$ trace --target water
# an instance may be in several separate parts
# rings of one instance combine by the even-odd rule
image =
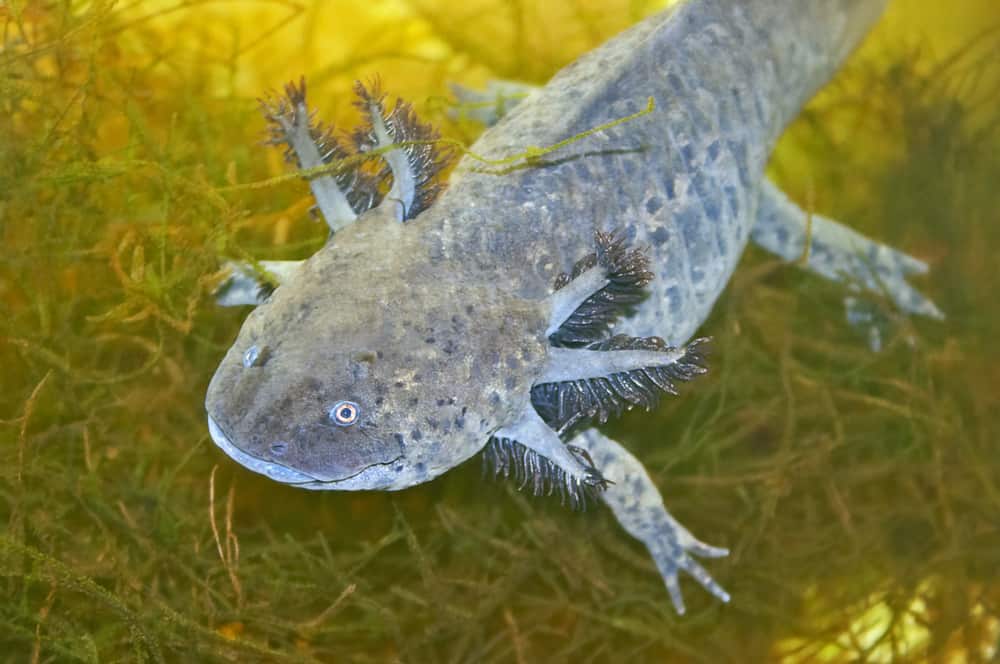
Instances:
[[[879,299],[865,296],[856,308],[876,324],[880,352],[871,352],[872,331],[846,323],[842,291],[752,249],[702,332],[715,338],[710,375],[652,413],[633,413],[608,429],[643,459],[675,516],[702,539],[731,548],[731,557],[708,565],[735,599],[724,607],[686,579],[687,617],[676,617],[651,561],[602,508],[579,514],[482,479],[477,459],[431,483],[397,494],[312,493],[284,487],[240,469],[216,450],[208,438],[202,404],[206,383],[246,314],[213,307],[210,295],[222,258],[302,258],[322,245],[326,230],[310,220],[308,191],[299,181],[225,192],[220,187],[261,181],[288,172],[276,151],[255,144],[263,127],[252,98],[303,72],[331,121],[350,121],[350,81],[380,72],[388,89],[411,100],[449,136],[471,143],[479,128],[447,119],[446,80],[478,85],[491,76],[538,81],[654,8],[639,2],[433,4],[381,3],[359,10],[350,3],[114,6],[99,2],[59,10],[17,3],[1,7],[0,221],[4,250],[0,258],[0,437],[3,447],[0,648],[9,661],[738,661],[924,661],[934,657],[994,658],[1000,634],[1000,482],[996,409],[1000,402],[996,253],[1000,243],[996,48],[1000,13],[987,2],[899,1],[862,52],[789,131],[772,164],[772,175],[800,202],[930,261],[932,273],[918,283],[949,315],[944,323],[901,318]]]

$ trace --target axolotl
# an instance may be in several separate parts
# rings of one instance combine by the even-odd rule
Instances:
[[[941,312],[905,280],[928,269],[923,262],[864,237],[825,217],[806,214],[763,176],[775,140],[814,92],[829,79],[881,15],[884,0],[688,0],[640,23],[563,69],[545,86],[531,91],[476,142],[471,152],[499,158],[536,146],[564,146],[515,168],[488,168],[466,154],[444,184],[445,159],[434,129],[420,121],[408,103],[390,103],[377,86],[356,86],[364,125],[347,137],[314,123],[303,82],[264,102],[273,137],[304,172],[332,236],[323,248],[303,262],[263,262],[265,277],[239,267],[220,301],[255,305],[210,383],[206,399],[210,435],[221,449],[244,467],[288,485],[322,490],[400,490],[431,480],[479,453],[492,473],[512,477],[534,493],[556,494],[576,508],[596,499],[607,503],[624,529],[647,545],[678,613],[685,611],[678,576],[682,569],[722,602],[730,597],[696,559],[727,556],[727,549],[704,544],[667,513],[660,493],[638,459],[595,427],[635,405],[647,408],[706,370],[703,339],[693,339],[751,240],[790,261],[807,254],[806,267],[829,278],[883,293],[905,312],[941,318]]]

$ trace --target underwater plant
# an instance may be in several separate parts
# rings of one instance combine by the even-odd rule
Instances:
[[[325,245],[330,229],[311,220],[312,195],[300,176],[247,137],[264,128],[254,99],[263,90],[306,71],[312,98],[339,127],[357,122],[346,89],[376,73],[448,139],[470,146],[483,128],[443,103],[450,81],[479,89],[488,78],[543,82],[565,64],[659,8],[655,2],[451,3],[414,3],[9,3],[1,7],[0,254],[0,441],[8,454],[2,473],[0,659],[7,661],[393,661],[682,660],[699,661],[989,661],[998,642],[998,483],[996,405],[1000,387],[995,290],[997,139],[994,4],[896,2],[867,46],[804,112],[778,145],[769,173],[804,208],[827,214],[929,261],[934,276],[918,281],[949,316],[945,325],[905,318],[881,295],[857,295],[880,328],[882,351],[869,351],[870,333],[843,320],[842,286],[824,283],[756,250],[748,251],[705,327],[714,337],[709,373],[649,413],[628,413],[601,429],[640,456],[678,518],[696,533],[715,534],[732,552],[711,569],[738,601],[726,606],[687,588],[688,616],[676,617],[642,545],[624,540],[612,516],[598,509],[579,514],[518,492],[514,483],[484,483],[479,463],[466,464],[429,483],[399,493],[302,492],[245,471],[216,451],[205,430],[202,401],[209,378],[245,314],[214,304],[225,261],[301,260]]]

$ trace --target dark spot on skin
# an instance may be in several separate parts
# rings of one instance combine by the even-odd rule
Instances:
[[[375,362],[376,358],[381,356],[381,353],[377,354],[371,351],[362,351],[355,354],[352,358],[355,362],[362,362],[372,364]]]
[[[288,448],[288,444],[285,442],[275,442],[270,446],[270,450],[273,456],[281,456],[286,452]]]
[[[419,401],[419,399],[415,397],[410,399],[409,404],[410,406],[414,406],[418,405]]]
[[[375,404],[376,406],[380,406],[384,403],[384,399],[381,397],[379,397],[375,399]]]
[[[749,188],[751,185],[749,170],[749,158],[746,144],[739,141],[729,140],[727,146],[735,161],[740,179],[741,185],[745,188]]]
[[[415,440],[421,440],[422,438],[422,431],[419,429],[415,429],[411,431],[411,437]]]
[[[448,403],[449,405],[453,405],[456,403],[456,399],[453,397],[449,397],[448,399]]]
[[[404,387],[405,383],[402,381],[396,381],[394,384],[395,387],[400,388]]]
[[[685,165],[689,168],[693,168],[695,158],[694,147],[689,143],[682,146],[681,150],[681,154],[685,162]]]
[[[421,383],[422,379],[422,375],[420,373],[416,373],[411,380],[415,383]]]
[[[402,433],[394,433],[394,437],[400,447],[401,451],[405,449],[405,439]]]
[[[694,187],[704,208],[707,218],[713,222],[718,222],[721,213],[720,198],[716,191],[712,190],[706,178],[699,174],[694,177]]]
[[[428,337],[425,339],[425,343],[430,344],[434,344],[436,341],[437,340],[433,337]]]
[[[667,178],[664,182],[664,190],[666,194],[668,199],[672,200],[676,197],[674,182],[673,178]]]
[[[664,226],[660,226],[653,232],[651,236],[653,241],[657,246],[661,246],[669,240],[670,234],[668,230]]]
[[[439,399],[436,401],[436,405],[438,406],[442,406],[446,403],[444,399]]]
[[[445,343],[442,348],[443,352],[447,354],[453,354],[457,348],[455,342],[449,339]]]
[[[721,150],[719,141],[717,140],[709,144],[707,148],[707,153],[710,160],[714,162],[719,155]]]
[[[671,72],[667,77],[669,83],[672,89],[676,92],[683,94],[685,90],[684,86],[679,76],[675,73]]]
[[[651,196],[646,202],[646,210],[650,215],[654,214],[662,208],[663,202],[660,198],[656,196]]]
[[[473,305],[469,304],[470,305],[466,305],[466,313],[470,315],[470,316],[474,314],[475,310],[475,308]]]
[[[437,430],[439,425],[439,421],[433,418],[429,417],[425,419],[429,427],[433,430]]]
[[[465,428],[465,421],[464,417],[455,417],[454,424],[455,428],[460,430]]]
[[[489,400],[492,405],[499,405],[501,401],[500,393],[494,391],[489,395]]]
[[[664,295],[668,303],[668,307],[672,315],[678,315],[683,303],[680,293],[679,287],[675,286],[671,286],[665,290]]]
[[[376,357],[379,359],[383,358],[384,355],[382,351],[376,351]]]
[[[422,462],[418,462],[420,463],[415,464],[414,468],[418,473],[423,474],[425,470],[425,464]]]
[[[740,209],[738,192],[734,186],[727,185],[724,188],[725,195],[730,207],[730,211],[734,217],[738,215]]]
[[[463,407],[461,411],[461,415],[464,416],[465,416],[468,410],[468,407]]]

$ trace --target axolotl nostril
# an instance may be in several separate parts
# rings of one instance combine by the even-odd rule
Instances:
[[[498,158],[535,146],[560,145],[560,151],[498,173],[466,156],[445,187],[440,176],[446,163],[433,131],[403,102],[390,103],[377,86],[357,85],[357,104],[367,122],[346,138],[313,123],[302,82],[263,104],[274,140],[301,169],[347,163],[308,180],[333,235],[325,247],[304,262],[263,262],[272,283],[263,288],[254,270],[239,265],[218,298],[222,304],[257,304],[213,378],[205,401],[213,440],[238,463],[278,481],[312,489],[401,489],[427,481],[481,452],[485,468],[539,494],[556,494],[575,507],[597,498],[609,505],[624,528],[648,547],[678,611],[685,610],[677,576],[682,569],[722,601],[729,597],[694,558],[727,554],[696,539],[666,511],[657,487],[634,456],[594,427],[636,406],[648,408],[706,370],[703,339],[693,339],[750,240],[790,260],[806,255],[805,267],[855,288],[880,290],[906,312],[941,317],[936,307],[907,283],[906,276],[927,271],[923,262],[870,240],[827,218],[805,214],[762,176],[775,140],[811,94],[830,77],[878,18],[884,2],[869,0],[691,0],[641,23],[563,70],[541,89],[520,88],[526,97],[481,136],[472,151]],[[641,114],[651,96],[656,109]]]

